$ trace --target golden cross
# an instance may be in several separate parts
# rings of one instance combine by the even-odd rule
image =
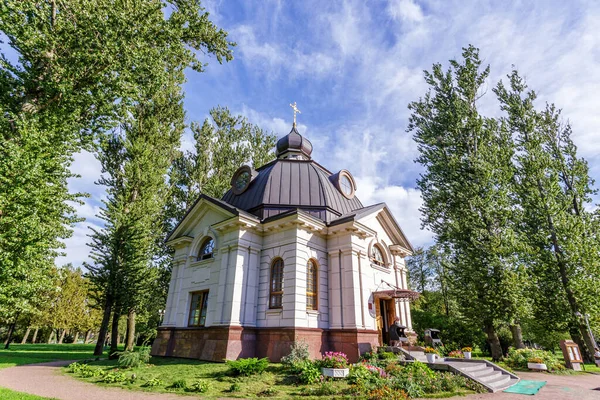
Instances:
[[[292,103],[294,104],[290,104],[290,107],[293,109],[294,115],[293,125],[295,128],[296,124],[296,115],[297,113],[301,113],[299,109],[297,107],[296,102]]]

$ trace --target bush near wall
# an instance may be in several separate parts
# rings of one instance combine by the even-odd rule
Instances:
[[[547,366],[549,371],[556,371],[565,369],[563,362],[558,359],[553,353],[549,351],[530,349],[510,349],[507,356],[504,361],[508,367],[515,369],[528,369],[527,363],[529,359],[536,358],[543,360],[543,363]]]

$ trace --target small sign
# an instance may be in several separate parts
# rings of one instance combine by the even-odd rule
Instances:
[[[577,344],[571,340],[561,340],[560,345],[565,361],[566,367],[577,371],[581,371],[581,365],[583,361],[580,350]]]
[[[369,313],[372,318],[376,318],[376,311],[374,301],[374,296],[372,292],[368,300],[368,309]]]

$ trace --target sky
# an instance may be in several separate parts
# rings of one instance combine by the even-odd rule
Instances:
[[[571,123],[580,155],[589,161],[592,177],[597,178],[600,172],[600,54],[600,1],[454,1],[450,0],[294,1],[204,1],[214,23],[228,32],[230,39],[236,42],[233,61],[220,65],[214,58],[206,57],[206,73],[187,72],[185,104],[188,122],[205,120],[211,108],[220,105],[245,116],[253,123],[281,137],[290,132],[293,115],[289,103],[296,102],[301,112],[298,116],[298,130],[314,144],[313,159],[333,171],[348,169],[357,182],[357,195],[364,205],[385,201],[414,247],[432,244],[432,234],[421,227],[419,208],[422,200],[415,183],[422,169],[414,162],[418,151],[411,134],[406,131],[410,114],[407,106],[427,92],[422,72],[438,62],[447,68],[449,59],[460,59],[462,48],[472,44],[479,48],[481,59],[492,68],[479,109],[489,117],[499,113],[491,89],[515,67],[538,94],[538,106],[551,101],[563,110],[563,118]],[[72,169],[82,177],[70,180],[70,190],[89,192],[90,198],[77,210],[86,220],[75,227],[73,236],[66,240],[66,255],[57,260],[58,265],[70,262],[77,266],[88,259],[90,227],[100,227],[102,222],[97,218],[106,191],[93,183],[100,177],[100,165],[89,152],[76,154]],[[192,138],[188,131],[182,141],[182,148],[192,148]]]

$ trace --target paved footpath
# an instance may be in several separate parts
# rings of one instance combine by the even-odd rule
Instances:
[[[471,400],[479,399],[484,400],[529,400],[570,400],[600,400],[600,375],[594,374],[568,375],[557,375],[545,373],[525,372],[518,372],[517,374],[521,379],[528,380],[545,381],[548,383],[534,396],[500,392],[497,393],[479,394],[470,395],[459,398]],[[597,388],[598,390],[592,390]]]
[[[0,369],[0,386],[16,391],[63,400],[173,400],[191,399],[189,396],[180,396],[172,394],[149,393],[109,387],[103,387],[81,381],[61,373],[60,367],[70,364],[73,361],[59,361],[47,363],[26,365]]]

